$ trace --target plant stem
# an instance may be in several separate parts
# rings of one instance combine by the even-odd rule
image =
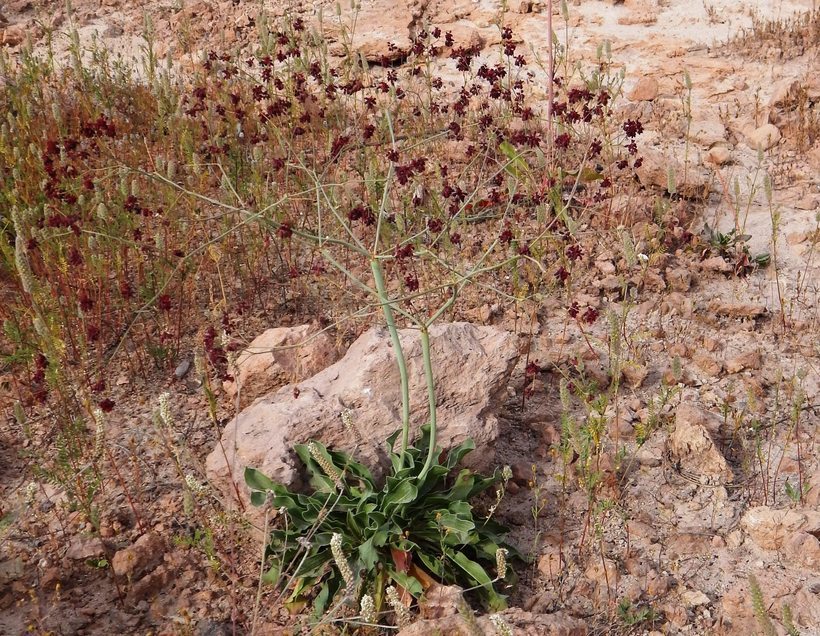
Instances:
[[[418,478],[418,484],[423,483],[425,478],[431,467],[436,453],[437,429],[437,412],[435,392],[435,383],[432,366],[429,334],[428,325],[424,325],[420,333],[426,383],[428,392],[430,433],[427,458],[424,466]]]
[[[410,428],[410,407],[409,384],[406,363],[394,318],[391,301],[389,299],[385,283],[383,270],[377,257],[373,256],[370,262],[375,284],[388,330],[390,334],[396,356],[396,360],[399,371],[402,402],[402,437],[400,457],[403,466],[404,454],[409,444]]]

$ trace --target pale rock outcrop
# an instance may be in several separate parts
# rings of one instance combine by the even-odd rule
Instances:
[[[727,461],[714,442],[713,437],[719,430],[721,420],[711,414],[688,404],[682,404],[676,409],[675,428],[667,442],[667,449],[671,457],[677,464],[681,472],[699,481],[710,484],[721,484],[733,482],[734,475]]]
[[[807,510],[777,509],[766,506],[761,506],[749,509],[741,519],[741,526],[756,545],[763,549],[770,550],[779,550],[797,533],[808,533],[810,536],[815,533],[820,533],[820,512],[813,510]]]
[[[358,51],[367,61],[376,63],[393,62],[402,59],[409,53],[411,46],[411,27],[421,14],[422,6],[420,2],[404,0],[362,0],[356,8],[351,8],[350,3],[341,3],[341,15],[325,15],[323,23],[324,34],[333,44],[331,52],[338,55],[346,54],[343,44],[343,32],[347,31],[344,39],[350,39],[353,50]],[[355,28],[350,32],[354,24]]]
[[[317,373],[339,359],[340,352],[333,337],[328,332],[320,332],[317,326],[306,324],[294,327],[281,327],[269,329],[254,339],[247,348],[240,353],[231,370],[233,380],[224,382],[222,387],[233,401],[239,393],[240,407],[248,405],[256,399],[289,383],[300,381]]]
[[[373,328],[356,340],[341,360],[303,382],[286,386],[251,405],[225,427],[221,441],[207,459],[207,472],[212,483],[228,495],[235,494],[234,482],[245,499],[248,493],[243,481],[244,468],[250,466],[258,469],[279,483],[294,485],[300,481],[300,463],[292,448],[294,444],[317,440],[332,448],[349,452],[378,472],[386,464],[385,439],[401,427],[401,403],[399,375],[389,335],[385,328]],[[477,450],[467,457],[471,465],[484,470],[492,468],[494,455],[493,444],[498,434],[498,421],[494,413],[506,399],[508,380],[519,355],[517,338],[506,330],[463,323],[433,325],[430,330],[432,357],[438,407],[438,444],[446,449],[470,437],[476,442]],[[408,369],[414,435],[427,420],[427,396],[419,332],[411,329],[402,329],[400,335]],[[353,418],[353,431],[346,429],[339,415],[348,408]]]

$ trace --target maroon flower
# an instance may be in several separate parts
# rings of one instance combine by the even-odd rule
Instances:
[[[108,413],[112,411],[116,403],[110,398],[105,398],[98,403],[99,408],[105,413]]]
[[[628,119],[623,125],[623,129],[628,138],[633,138],[644,131],[642,124],[639,120],[632,120]]]
[[[288,221],[281,223],[277,231],[277,236],[284,240],[290,239],[293,233],[292,226]]]
[[[591,307],[588,307],[581,318],[588,324],[592,324],[596,321],[599,316],[599,312],[595,309]]]

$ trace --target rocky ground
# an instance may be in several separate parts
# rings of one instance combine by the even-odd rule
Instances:
[[[498,513],[532,564],[519,566],[520,582],[505,616],[517,634],[786,634],[820,634],[820,317],[818,313],[820,214],[820,28],[811,1],[686,3],[584,0],[554,11],[554,27],[569,60],[592,62],[604,40],[626,79],[622,111],[643,121],[641,195],[614,209],[658,205],[676,232],[702,232],[705,225],[724,234],[705,236],[700,254],[673,250],[652,258],[653,223],[623,221],[630,242],[605,238],[590,228],[582,240],[586,279],[575,300],[609,318],[588,326],[568,316],[560,300],[546,299],[535,315],[523,316],[474,298],[458,318],[481,324],[490,361],[446,345],[466,336],[443,336],[436,360],[454,416],[469,404],[476,416],[453,425],[452,436],[479,436],[483,466],[510,464],[514,474]],[[175,373],[140,381],[115,368],[117,395],[108,437],[121,472],[111,482],[98,538],[60,506],[62,493],[46,483],[27,493],[31,467],[19,455],[11,412],[0,427],[1,512],[15,519],[0,537],[0,632],[77,634],[188,633],[210,635],[250,632],[261,544],[234,499],[222,447],[247,434],[251,453],[261,451],[253,422],[267,422],[267,469],[283,480],[293,468],[274,452],[300,438],[314,415],[283,400],[295,390],[334,395],[365,424],[385,415],[349,398],[363,387],[390,396],[390,374],[379,365],[376,346],[350,337],[315,339],[299,354],[248,357],[240,374],[243,395],[226,385],[213,419],[201,391],[189,382],[184,359]],[[253,42],[259,5],[244,2],[77,0],[70,15],[61,3],[12,0],[0,7],[0,43],[13,57],[27,38],[42,49],[51,36],[59,56],[68,50],[68,27],[75,24],[84,47],[96,42],[114,54],[135,57],[144,45],[145,16],[150,16],[158,55],[184,67],[206,49],[235,50]],[[418,25],[428,23],[450,31],[459,42],[490,49],[499,43],[498,3],[488,0],[362,1],[353,43],[371,60],[401,55]],[[547,3],[513,0],[503,18],[534,52],[544,51]],[[605,440],[592,465],[580,465],[580,448],[560,448],[567,426],[586,427],[599,421]],[[300,14],[316,25],[321,7],[327,33],[334,37],[334,3],[265,2],[272,16]],[[434,610],[401,635],[466,630],[453,607]],[[294,313],[255,318],[243,326],[249,339],[271,327],[307,324],[309,315]],[[209,484],[192,501],[184,499],[174,453],[200,468],[196,481]],[[286,616],[264,592],[256,633],[279,633]],[[592,381],[616,395],[599,413],[575,397]],[[302,340],[315,326],[268,333],[258,348]],[[151,422],[162,392],[167,392],[173,423],[165,432]],[[276,391],[233,421],[234,405]],[[770,253],[769,267],[753,268],[751,258]],[[330,418],[337,405],[319,402],[317,412]],[[358,384],[339,387],[332,383],[353,374]],[[814,22],[792,18],[813,9]],[[328,424],[327,439],[345,444]],[[735,226],[749,239],[731,240]],[[576,384],[574,397],[558,387]]]

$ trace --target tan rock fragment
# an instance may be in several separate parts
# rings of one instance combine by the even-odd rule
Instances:
[[[723,145],[716,145],[709,149],[706,154],[706,160],[714,165],[721,166],[728,164],[731,160],[731,154],[728,148]]]
[[[685,268],[674,268],[666,271],[665,276],[668,284],[671,289],[676,292],[684,292],[688,291],[691,285],[692,277],[690,270]]]
[[[625,363],[622,369],[622,374],[624,379],[629,387],[635,389],[639,388],[643,383],[648,375],[648,367],[633,361]]]
[[[659,83],[654,77],[642,77],[628,95],[628,99],[632,101],[651,101],[657,98],[659,91]]]
[[[762,364],[762,357],[759,349],[755,349],[740,354],[729,359],[726,363],[726,369],[728,373],[734,374],[746,369],[759,370]]]
[[[784,548],[792,561],[799,563],[805,567],[815,571],[820,571],[820,541],[817,536],[811,533],[802,531],[794,534],[786,540]]]
[[[733,482],[734,475],[725,458],[717,447],[711,435],[719,430],[720,420],[711,414],[691,405],[683,403],[676,409],[675,428],[667,443],[667,449],[672,459],[677,463],[681,472],[695,479],[711,484]]]
[[[256,399],[289,383],[304,380],[334,363],[341,356],[334,339],[328,332],[320,333],[318,326],[305,324],[297,327],[280,327],[267,330],[254,339],[248,347],[240,353],[231,372],[235,380],[225,382],[223,386],[229,398],[234,399],[238,392],[241,400],[240,407],[246,406]]]
[[[164,555],[166,546],[162,537],[158,533],[150,532],[139,537],[134,544],[116,552],[112,560],[112,568],[115,575],[122,578],[135,579],[159,564]]]
[[[687,198],[702,198],[707,196],[711,190],[711,178],[708,170],[704,168],[698,152],[679,146],[664,149],[648,146],[641,149],[642,165],[636,170],[639,181],[645,187],[651,187],[670,192],[670,186],[679,194]]]
[[[726,261],[722,256],[713,256],[700,262],[700,268],[705,271],[709,271],[721,273],[730,273],[734,271],[732,265]]]
[[[749,509],[741,520],[741,527],[749,536],[753,542],[761,548],[769,550],[779,550],[792,535],[799,532],[807,532],[811,533],[820,532],[820,512],[813,510],[774,509],[765,505]]]
[[[761,150],[765,151],[770,149],[776,145],[781,139],[781,134],[779,129],[773,124],[767,123],[751,132],[747,137],[747,142],[750,147],[756,150]]]
[[[0,38],[0,43],[4,46],[16,46],[20,44],[24,41],[26,33],[25,27],[21,24],[15,24],[4,29]]]
[[[713,356],[704,351],[697,351],[693,356],[693,361],[707,376],[716,377],[722,372],[722,363]]]
[[[708,308],[715,313],[725,316],[735,318],[755,318],[765,315],[767,311],[766,307],[762,303],[713,301]]]

